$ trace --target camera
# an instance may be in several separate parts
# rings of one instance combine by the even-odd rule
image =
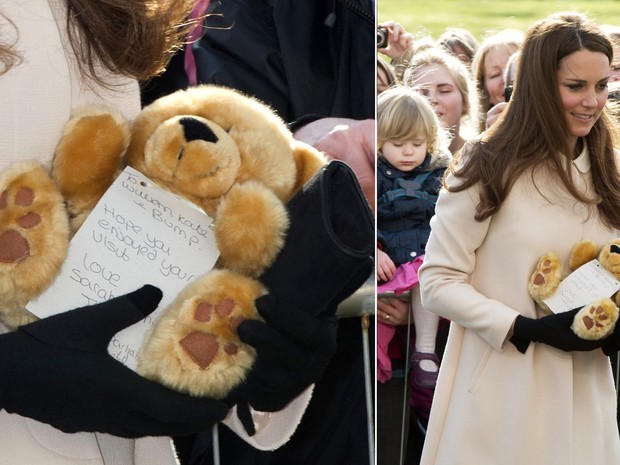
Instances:
[[[379,26],[377,29],[377,48],[383,48],[387,47],[388,43],[388,31],[386,27]]]

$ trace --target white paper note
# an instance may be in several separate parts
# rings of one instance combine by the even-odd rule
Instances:
[[[148,283],[162,289],[163,297],[157,311],[144,320],[118,333],[109,346],[109,352],[129,367],[135,370],[137,353],[145,334],[158,315],[190,281],[212,269],[219,255],[211,225],[212,221],[204,212],[191,203],[157,186],[133,168],[127,167],[116,180],[99,202],[70,243],[68,255],[58,278],[41,296],[27,305],[28,310],[41,318],[75,308],[101,302],[137,289]]]
[[[616,291],[620,290],[620,282],[608,271],[604,268],[598,260],[594,259],[578,268],[565,278],[560,284],[555,294],[544,301],[554,313],[559,313],[564,312],[575,308],[582,307],[599,299],[612,296]]]

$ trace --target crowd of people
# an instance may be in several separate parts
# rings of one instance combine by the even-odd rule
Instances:
[[[567,257],[572,244],[587,237],[601,244],[618,233],[617,215],[612,206],[619,201],[617,91],[619,53],[618,26],[598,25],[580,13],[557,13],[540,20],[524,31],[507,29],[478,38],[465,29],[450,28],[438,38],[412,35],[397,21],[382,22],[388,39],[378,47],[377,72],[377,278],[378,282],[377,319],[377,464],[385,465],[500,464],[618,463],[620,451],[613,364],[617,355],[620,330],[604,340],[585,343],[573,334],[568,323],[576,311],[544,317],[527,292],[527,284],[539,256],[551,249]],[[437,138],[447,140],[448,163],[440,170],[430,162],[438,158]],[[586,428],[601,436],[593,443],[578,443]],[[428,123],[427,109],[435,110],[435,126]],[[553,440],[545,433],[553,430]]]

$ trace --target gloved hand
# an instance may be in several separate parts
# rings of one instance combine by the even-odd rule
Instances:
[[[374,225],[371,213],[354,173],[347,165],[339,161],[330,161],[287,203],[290,221],[286,242],[275,261],[259,278],[269,293],[256,301],[257,310],[266,322],[249,320],[240,324],[237,331],[242,340],[256,349],[257,357],[244,382],[233,390],[225,400],[230,405],[237,404],[237,414],[251,436],[254,430],[247,404],[260,411],[278,411],[312,384],[318,381],[336,349],[337,306],[362,285],[372,272],[374,248]]]
[[[336,309],[325,312],[323,316],[318,316],[294,309],[278,300],[275,296],[267,295],[256,300],[257,309],[265,321],[247,320],[240,324],[237,331],[242,340],[257,349],[257,359],[243,383],[235,388],[224,401],[231,405],[237,404],[237,414],[247,433],[251,436],[255,434],[254,424],[249,408],[261,411],[279,411],[309,386],[319,379],[336,349],[337,318],[335,314]]]
[[[266,321],[246,320],[239,325],[238,334],[244,342],[256,348],[257,358],[245,381],[230,393],[225,400],[229,404],[248,403],[255,409],[261,411],[278,411],[310,385],[318,380],[336,349],[337,318],[333,309],[322,316],[318,316],[294,309],[280,302],[275,296],[267,295],[256,300],[257,310]]]
[[[576,336],[570,327],[580,307],[569,311],[545,316],[539,319],[532,319],[520,315],[516,318],[514,326],[514,334],[510,340],[521,353],[525,353],[529,345],[530,341],[543,343],[554,347],[563,351],[591,351],[603,347],[607,340],[607,338],[599,340],[586,340]]]
[[[609,337],[605,339],[605,343],[603,346],[603,351],[606,355],[610,356],[620,351],[620,323],[615,326],[613,333]]]
[[[145,286],[137,291],[100,304],[85,307],[52,316],[24,326],[15,331],[0,336],[0,408],[50,425],[65,432],[101,432],[123,437],[162,436],[182,435],[206,430],[225,417],[229,409],[226,404],[208,399],[199,399],[173,391],[140,376],[108,354],[107,348],[112,337],[121,330],[141,320],[156,308],[163,295],[157,287]]]

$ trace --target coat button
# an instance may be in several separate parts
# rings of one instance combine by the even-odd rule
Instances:
[[[392,174],[391,170],[387,170],[386,173],[387,175],[391,175]]]
[[[411,251],[409,255],[412,257],[414,257],[418,254],[414,251]]]

